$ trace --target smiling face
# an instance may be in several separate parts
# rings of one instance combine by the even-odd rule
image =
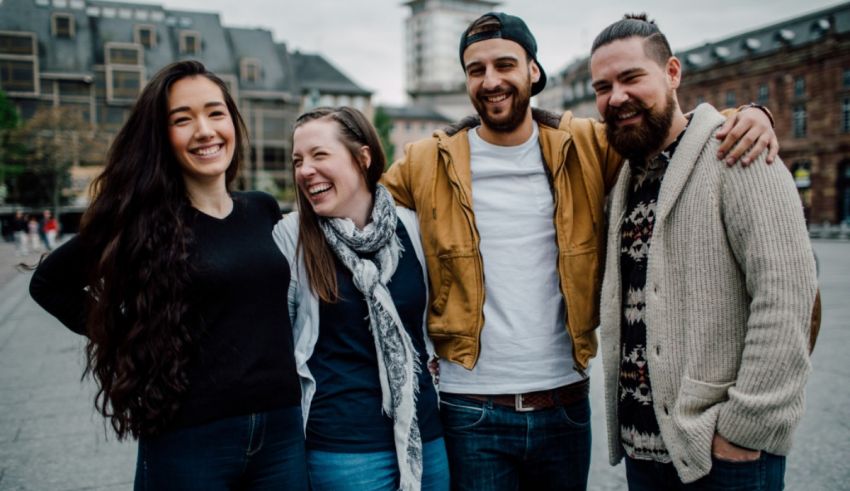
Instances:
[[[593,87],[596,93],[597,108],[607,124],[608,139],[617,151],[629,158],[646,156],[661,149],[668,138],[673,118],[680,113],[674,91],[680,85],[681,69],[678,59],[671,57],[663,66],[648,56],[644,48],[644,38],[630,37],[601,46],[592,54],[590,63]]]
[[[472,43],[464,52],[463,57],[468,95],[484,126],[491,131],[498,133],[512,133],[526,122],[530,123],[529,105],[531,94],[532,84],[541,78],[537,64],[529,60],[525,51],[517,42],[497,38]]]
[[[181,79],[172,84],[168,93],[168,133],[172,148],[187,183],[195,183],[206,185],[225,181],[225,173],[233,159],[236,143],[234,122],[225,102],[221,89],[213,82],[202,76],[194,76]]]
[[[360,228],[364,227],[371,211],[373,198],[367,183],[364,170],[369,167],[371,160],[368,146],[360,146],[357,160],[342,140],[339,123],[329,118],[322,118],[309,121],[298,126],[293,133],[293,163],[298,191],[304,195],[316,214],[324,217],[349,218]]]

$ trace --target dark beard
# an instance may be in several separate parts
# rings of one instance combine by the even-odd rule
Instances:
[[[649,110],[642,102],[635,100],[617,108],[609,107],[605,114],[606,132],[610,144],[624,157],[631,160],[642,159],[660,150],[669,133],[675,108],[675,100],[672,93],[668,93],[664,110],[657,112]],[[616,126],[618,114],[631,112],[635,111],[644,116],[640,124],[621,127]]]
[[[529,84],[521,89],[510,87],[509,96],[513,96],[513,101],[507,119],[496,121],[489,116],[486,109],[486,104],[479,99],[479,97],[483,98],[505,92],[501,90],[488,92],[481,92],[471,99],[472,103],[481,119],[482,123],[489,129],[498,133],[510,133],[517,129],[522,123],[527,113],[530,102],[530,96],[531,86],[529,77]]]

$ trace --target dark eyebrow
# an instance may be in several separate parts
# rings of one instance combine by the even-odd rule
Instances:
[[[518,62],[519,60],[518,56],[509,55],[505,55],[499,57],[494,60],[494,63],[504,62],[507,61]],[[484,64],[484,61],[474,60],[467,64],[465,68],[468,70],[469,68],[477,65]]]
[[[178,112],[188,111],[191,109],[187,106],[180,106],[169,111],[168,116],[170,116]],[[216,101],[212,101],[205,104],[204,108],[214,107],[221,106],[225,106],[225,102]]]
[[[620,80],[626,78],[637,75],[645,73],[645,70],[641,68],[636,67],[625,70],[621,72],[616,75],[616,79]],[[607,80],[598,80],[591,83],[592,88],[597,89],[601,86],[607,85],[609,84]]]

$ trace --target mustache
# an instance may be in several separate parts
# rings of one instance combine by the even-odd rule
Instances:
[[[640,101],[635,100],[631,100],[618,107],[608,106],[606,109],[604,116],[605,122],[612,122],[617,120],[619,115],[622,114],[632,112],[642,113],[648,110],[647,106]]]
[[[477,95],[479,98],[495,96],[505,94],[509,95],[514,93],[516,89],[509,87],[502,87],[491,89],[482,89],[478,91]]]

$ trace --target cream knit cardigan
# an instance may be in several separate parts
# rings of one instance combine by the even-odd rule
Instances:
[[[766,166],[763,154],[751,167],[728,167],[715,157],[719,142],[713,135],[725,118],[708,104],[699,105],[667,169],[658,198],[654,230],[649,251],[646,290],[647,353],[654,408],[662,436],[680,478],[688,484],[707,474],[712,466],[711,445],[715,431],[737,445],[783,455],[789,452],[793,431],[803,413],[805,385],[810,368],[808,348],[809,324],[816,291],[815,265],[798,194],[788,170],[780,161]],[[630,167],[624,164],[611,198],[606,267],[601,296],[601,332],[610,459],[612,466],[623,457],[617,411],[621,316],[620,230],[630,177]]]

